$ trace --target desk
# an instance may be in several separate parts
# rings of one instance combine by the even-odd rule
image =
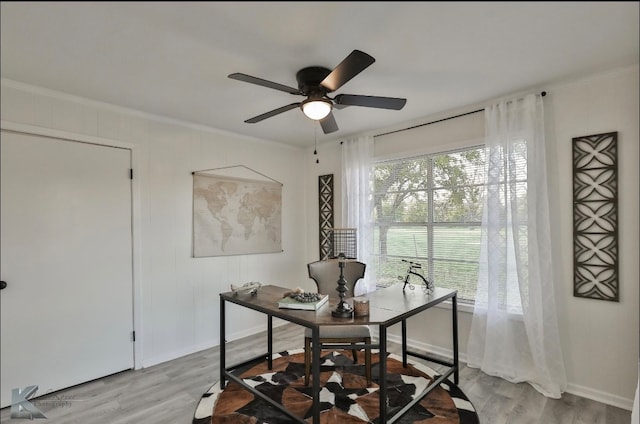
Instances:
[[[380,358],[387,358],[387,330],[391,326],[401,322],[402,330],[402,351],[403,365],[406,366],[408,355],[416,357],[450,367],[444,373],[408,404],[391,417],[387,417],[387,399],[387,383],[385,378],[380,378],[379,386],[380,400],[380,416],[379,423],[392,423],[397,420],[432,390],[453,374],[455,384],[459,383],[457,313],[457,291],[437,287],[432,294],[428,295],[421,289],[402,291],[402,283],[358,297],[369,298],[370,315],[365,317],[336,318],[331,315],[339,300],[332,300],[315,311],[279,309],[277,303],[289,289],[275,286],[263,286],[254,297],[248,293],[240,293],[228,292],[220,294],[220,387],[224,389],[227,380],[233,380],[249,391],[282,411],[296,422],[305,423],[305,421],[289,412],[281,405],[249,386],[232,373],[233,370],[257,359],[267,359],[269,369],[272,369],[272,330],[273,316],[312,329],[312,415],[313,423],[320,424],[319,395],[320,354],[319,337],[319,327],[329,325],[373,325],[379,328],[379,344],[359,345],[359,347],[379,348]],[[230,368],[226,368],[225,307],[226,301],[267,314],[268,352]],[[407,347],[406,337],[407,319],[447,300],[452,301],[452,319],[453,361],[449,362],[410,351]],[[324,349],[350,349],[351,345],[333,345],[324,345]],[[386,359],[379,362],[381,376],[387,375]]]

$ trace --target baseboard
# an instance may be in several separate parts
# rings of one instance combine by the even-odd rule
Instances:
[[[632,410],[633,404],[633,399],[629,399],[616,395],[572,383],[567,384],[566,392],[578,396],[630,411]],[[446,349],[439,346],[429,344],[408,338],[407,343],[414,349],[419,349],[444,358],[449,359],[453,359],[453,351],[450,349]],[[401,336],[395,335],[388,335],[388,340],[399,344],[402,342]],[[467,363],[467,358],[466,353],[459,352],[459,362]],[[376,331],[372,327],[372,331],[376,337]]]
[[[589,399],[626,410],[631,411],[633,406],[633,399],[629,399],[583,386],[571,383],[567,384],[566,392],[578,396]]]
[[[452,360],[453,358],[453,350],[411,339],[407,339],[407,344],[411,346],[412,349],[416,349],[424,351],[434,355],[445,359]],[[402,342],[401,336],[397,335],[388,334],[387,339],[392,342],[399,344],[403,343]],[[459,361],[466,363],[467,361],[466,353],[459,352]],[[376,329],[372,328],[372,332],[375,337],[379,336],[378,335]]]
[[[144,358],[141,362],[141,367],[146,368],[186,356],[195,353],[218,346],[220,344],[219,339],[211,339],[204,342],[181,349],[148,358]],[[261,325],[235,332],[227,335],[227,342],[229,342],[252,336],[265,331],[264,325]],[[279,327],[288,323],[288,322],[275,318],[273,321],[273,328]]]
[[[190,346],[186,348],[173,351],[160,355],[155,356],[148,358],[144,358],[141,362],[142,368],[146,368],[166,362],[176,359],[207,349],[214,347],[219,345],[219,340],[209,340],[205,342],[195,345]]]

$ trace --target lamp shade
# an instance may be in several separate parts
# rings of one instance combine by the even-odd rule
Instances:
[[[320,120],[324,118],[331,112],[332,106],[331,102],[325,99],[308,99],[301,103],[301,108],[304,114],[308,117],[313,120]]]

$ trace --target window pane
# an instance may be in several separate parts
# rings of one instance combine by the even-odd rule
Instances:
[[[376,267],[379,286],[402,283],[409,267],[403,259],[422,264],[422,274],[439,286],[458,290],[458,299],[473,302],[475,298],[479,264],[482,211],[487,194],[486,173],[487,150],[482,146],[469,149],[390,161],[377,164],[374,169],[375,260],[372,266]],[[513,172],[523,179],[513,192],[509,192],[502,182],[494,186],[497,202],[503,202],[507,197],[516,201],[519,208],[526,207],[526,152],[523,148],[510,152],[509,162]],[[415,285],[423,284],[417,276],[409,281]],[[505,160],[502,151],[498,151],[499,160]],[[505,181],[500,176],[497,181]]]
[[[484,184],[485,178],[485,148],[476,148],[474,149],[437,155],[433,157],[433,169],[434,187],[447,187],[464,186]]]
[[[434,259],[444,260],[445,259],[460,261],[478,262],[480,255],[481,227],[477,225],[475,226],[438,226],[434,228],[433,237],[434,241],[433,252]]]
[[[437,189],[433,191],[434,201],[434,222],[457,222],[462,223],[475,222],[481,222],[482,216],[482,210],[484,199],[484,187],[480,186],[466,186],[464,187],[458,187],[454,190],[446,189]]]
[[[478,263],[460,262],[434,259],[433,263],[434,275],[433,281],[436,287],[441,287],[458,290],[458,300],[465,302],[474,302],[478,275]]]
[[[398,227],[380,226],[375,229],[374,238],[374,251],[384,257],[405,258],[426,258],[428,253],[427,244],[428,241],[427,226],[404,226]]]
[[[481,230],[480,225],[474,226],[438,226],[434,227],[433,265],[434,273],[433,279],[436,286],[458,290],[459,299],[474,302],[476,286],[478,275],[478,265],[480,253],[480,246]]]
[[[396,161],[380,163],[375,166],[374,175],[375,179],[374,186],[374,190],[375,194],[382,194],[406,191],[425,190],[427,187],[427,173],[428,159],[424,157],[420,158],[413,158]]]
[[[428,219],[428,208],[427,193],[423,191],[415,192],[392,192],[385,194],[380,194],[375,196],[374,211],[374,216],[377,222],[386,224],[399,223],[425,223]]]

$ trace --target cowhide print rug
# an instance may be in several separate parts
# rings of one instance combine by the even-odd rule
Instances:
[[[378,371],[379,355],[372,352],[372,387],[367,387],[363,364],[364,360],[363,352],[359,352],[358,363],[354,364],[350,351],[323,351],[321,355],[321,424],[379,423]],[[233,372],[247,383],[284,406],[294,414],[311,423],[312,388],[304,385],[304,358],[302,349],[273,355],[273,370],[268,370],[266,360]],[[268,403],[252,394],[234,382],[229,382],[222,392],[217,382],[203,396],[194,415],[193,424],[289,424],[295,421]],[[463,392],[453,383],[447,381],[432,391],[400,419],[397,423],[404,424],[479,424],[479,419],[472,404]],[[393,415],[427,387],[438,375],[436,371],[422,364],[411,362],[404,368],[400,357],[390,354],[387,359],[387,391],[389,400],[388,415]]]

